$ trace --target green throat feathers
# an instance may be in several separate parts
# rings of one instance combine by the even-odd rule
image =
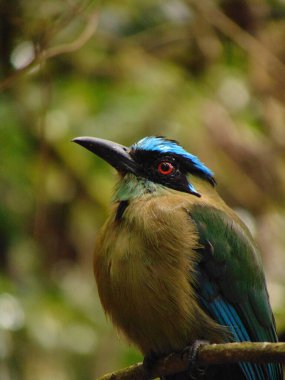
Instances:
[[[116,186],[115,192],[113,198],[113,202],[129,201],[133,200],[142,196],[148,194],[158,195],[166,191],[170,191],[166,187],[160,184],[151,181],[145,178],[141,177],[137,177],[135,174],[127,173],[124,177],[120,179]]]

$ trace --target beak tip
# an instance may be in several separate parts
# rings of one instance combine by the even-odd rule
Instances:
[[[131,172],[135,173],[136,167],[135,163],[130,154],[128,148],[120,144],[115,143],[111,141],[99,138],[90,137],[86,136],[82,136],[76,137],[70,141],[78,144],[100,157],[114,167],[117,171],[122,172]]]
[[[69,141],[77,144],[82,145],[83,145],[85,138],[83,137],[76,137],[72,139]]]

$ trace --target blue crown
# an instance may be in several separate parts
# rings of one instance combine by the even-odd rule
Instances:
[[[203,177],[209,181],[213,184],[215,184],[214,173],[200,161],[197,156],[191,154],[186,151],[179,143],[174,140],[170,140],[163,137],[149,136],[151,137],[146,137],[138,141],[138,142],[131,146],[131,149],[136,150],[152,151],[157,152],[163,154],[173,154],[182,158],[189,168],[189,172],[193,172],[199,176]]]

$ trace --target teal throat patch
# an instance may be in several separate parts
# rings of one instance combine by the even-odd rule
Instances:
[[[138,177],[132,174],[128,173],[121,179],[117,185],[113,200],[116,201],[120,201],[131,200],[143,196],[143,195],[157,192],[160,189],[164,189],[165,187],[148,180],[146,178]]]

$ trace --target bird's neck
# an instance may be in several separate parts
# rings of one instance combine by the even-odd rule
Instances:
[[[115,191],[113,199],[114,202],[131,201],[136,199],[145,195],[159,196],[172,193],[176,193],[178,191],[156,183],[142,177],[138,177],[130,173],[128,173],[118,181]],[[214,204],[218,206],[224,207],[224,203],[217,193],[215,189],[209,182],[195,176],[191,176],[191,182],[202,196],[201,200]],[[195,196],[187,194],[194,200],[192,201],[197,201],[200,199]]]
[[[163,192],[167,191],[167,189],[164,185],[157,184],[142,177],[138,177],[132,174],[128,173],[122,178],[121,178],[116,187],[115,193],[113,199],[115,201],[119,201],[132,200],[140,197],[146,194],[158,195]]]

